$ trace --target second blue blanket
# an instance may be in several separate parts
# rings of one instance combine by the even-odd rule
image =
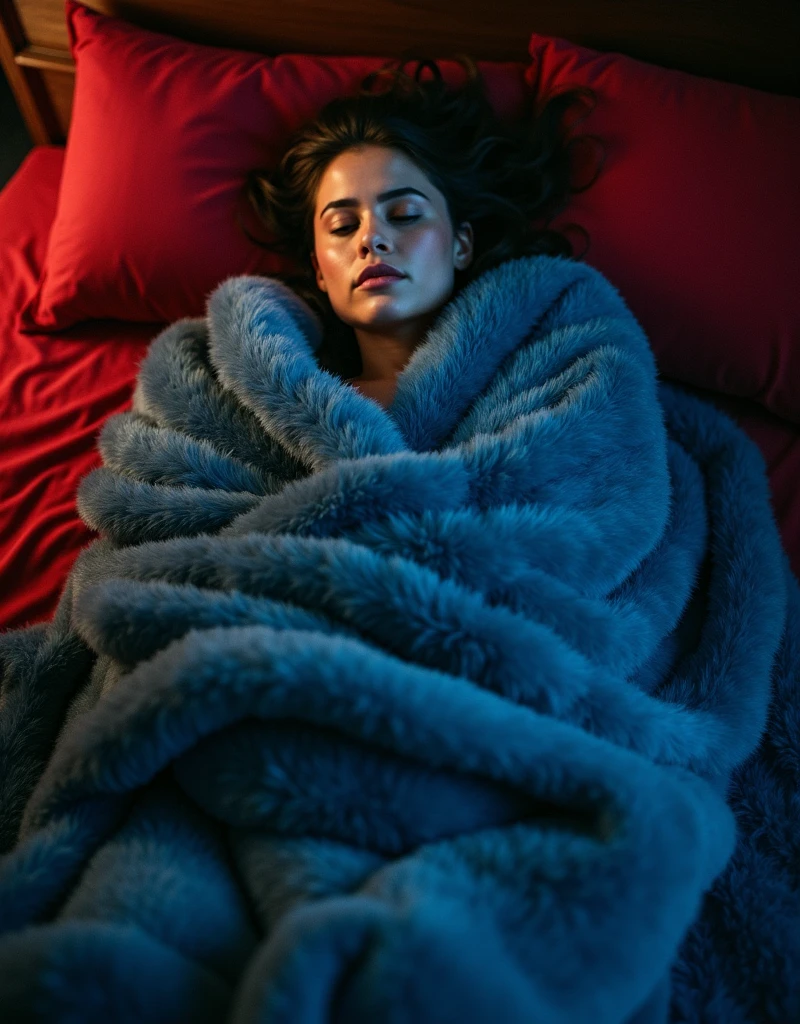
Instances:
[[[318,367],[319,323],[288,287],[267,278],[231,277],[210,295],[207,318],[179,321],[157,337],[140,372],[132,412],[111,418],[100,439],[104,466],[85,480],[78,498],[82,515],[102,536],[76,563],[53,623],[0,637],[3,858],[0,867],[0,999],[15,1020],[174,1021],[519,1024],[787,1020],[797,1007],[796,801],[800,595],[779,542],[760,453],[727,418],[675,387],[659,383],[647,339],[614,288],[593,268],[560,258],[533,257],[507,262],[472,282],[448,305],[402,374],[388,411]],[[736,923],[743,905],[761,918]]]

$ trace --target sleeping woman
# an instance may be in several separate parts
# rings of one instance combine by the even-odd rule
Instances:
[[[250,173],[245,191],[272,241],[264,244],[246,232],[253,242],[290,258],[297,269],[285,278],[323,319],[323,340],[318,361],[386,408],[392,403],[397,377],[445,304],[471,279],[507,259],[537,253],[573,255],[566,236],[535,224],[550,220],[564,208],[570,195],[587,189],[597,177],[577,188],[571,157],[574,144],[600,141],[585,134],[567,144],[561,123],[568,108],[581,101],[595,99],[590,89],[574,89],[549,98],[537,115],[513,125],[494,116],[478,67],[469,57],[461,57],[465,80],[459,91],[447,87],[435,62],[419,61],[413,78],[403,71],[404,64],[367,76],[358,95],[335,100],[293,137],[277,170]]]
[[[284,279],[243,275],[221,282],[208,297],[206,317],[176,321],[154,339],[139,372],[131,411],[110,418],[99,438],[103,464],[80,484],[79,511],[100,536],[76,561],[52,623],[0,636],[0,1003],[9,1020],[438,1024],[771,1022],[799,1019],[796,858],[790,848],[800,602],[770,508],[763,459],[736,426],[713,408],[661,381],[646,335],[614,287],[546,226],[572,193],[571,152],[559,126],[575,95],[554,96],[524,130],[498,123],[470,61],[462,90],[398,70],[369,79],[360,95],[335,101],[293,139],[278,169],[252,173],[248,193],[271,240],[296,266]]]

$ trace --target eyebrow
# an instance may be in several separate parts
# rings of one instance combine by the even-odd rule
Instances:
[[[412,194],[420,196],[430,202],[429,197],[413,187],[403,187],[381,193],[377,197],[378,202],[382,202],[405,195]],[[357,198],[344,198],[328,203],[318,216],[322,217],[327,210],[331,208],[351,207],[359,205]]]

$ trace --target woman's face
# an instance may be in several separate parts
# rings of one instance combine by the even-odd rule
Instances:
[[[421,335],[434,313],[450,298],[454,285],[454,270],[466,268],[472,257],[472,229],[467,223],[454,232],[444,197],[412,160],[398,150],[370,145],[348,150],[334,159],[322,175],[315,202],[313,263],[318,286],[328,294],[334,312],[347,324],[366,333],[384,333],[406,338]],[[403,276],[374,280],[372,284],[358,284],[364,269],[384,263]]]

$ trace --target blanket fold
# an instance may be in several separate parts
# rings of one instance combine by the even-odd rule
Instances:
[[[321,325],[296,294],[275,279],[233,276],[210,293],[206,317],[178,321],[155,338],[139,374],[131,411],[111,418],[99,437],[103,466],[84,479],[77,498],[81,515],[102,536],[77,559],[51,625],[0,635],[0,757],[7,770],[0,785],[0,1000],[17,1020],[84,1021],[389,1022],[664,1024],[669,1020],[787,1021],[800,1012],[799,884],[800,590],[780,544],[760,453],[729,419],[680,387],[659,381],[647,338],[613,286],[593,268],[557,256],[510,260],[474,280],[447,304],[402,373],[388,411],[316,364]]]

